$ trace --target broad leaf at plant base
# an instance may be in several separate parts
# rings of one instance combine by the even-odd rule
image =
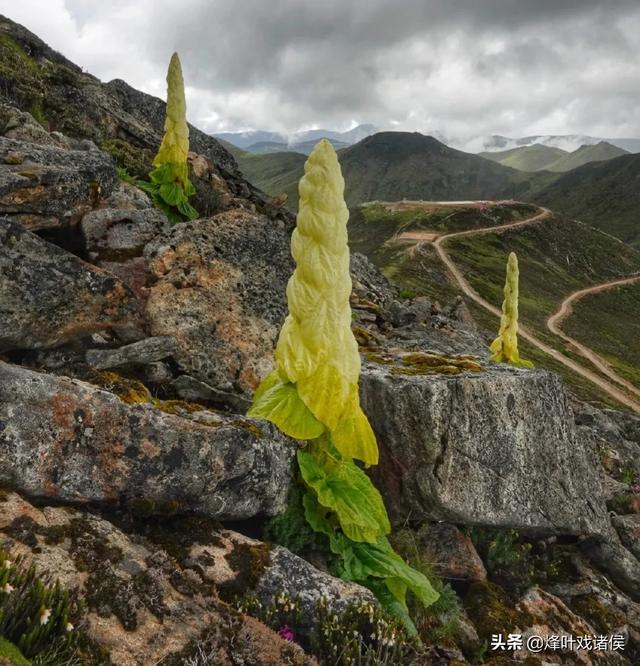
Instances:
[[[391,528],[381,496],[364,472],[351,461],[340,458],[340,454],[334,449],[335,457],[329,453],[318,457],[304,450],[298,450],[298,461],[302,477],[306,484],[315,494],[319,504],[335,513],[337,519],[344,534],[354,541],[376,542],[380,537],[389,533]]]
[[[273,423],[285,434],[296,439],[308,440],[317,438],[324,432],[325,426],[315,418],[309,409],[300,398],[293,384],[277,381],[260,395],[248,412],[248,416],[256,418],[263,418]]]

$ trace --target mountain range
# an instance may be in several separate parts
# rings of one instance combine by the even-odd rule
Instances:
[[[585,146],[574,153],[565,153],[556,148],[539,145],[526,152],[521,148],[503,158],[506,163],[451,148],[433,137],[403,132],[380,132],[338,152],[346,183],[345,197],[350,208],[372,200],[396,201],[403,200],[489,200],[514,198],[550,206],[560,212],[593,225],[633,245],[640,245],[640,154],[628,154],[608,144]],[[305,155],[294,152],[256,155],[244,153],[238,157],[239,167],[248,179],[273,197],[286,193],[290,210],[297,210],[297,183],[303,172]],[[539,152],[556,159],[556,164],[571,169],[565,172],[540,170],[523,171],[521,161],[508,165],[509,158],[537,157]],[[602,160],[603,156],[623,153],[609,159],[579,164],[590,157]],[[577,168],[571,168],[571,160]]]
[[[289,134],[266,130],[252,130],[241,132],[229,132],[215,133],[213,136],[241,149],[253,153],[294,151],[308,154],[313,144],[322,138],[327,138],[337,149],[356,143],[369,136],[382,130],[371,124],[360,124],[350,130],[343,132],[325,129],[300,131]],[[462,139],[447,136],[436,129],[420,132],[433,137],[451,147],[475,153],[499,152],[539,145],[571,153],[585,146],[590,146],[605,142],[626,152],[640,152],[640,138],[602,138],[579,134],[567,135],[536,135],[514,138],[499,135],[481,136]]]
[[[480,153],[481,156],[504,165],[524,171],[535,171],[546,170],[556,172],[565,172],[591,162],[601,161],[611,159],[629,152],[605,141],[601,141],[596,144],[585,144],[573,152],[566,151],[560,148],[538,143],[532,145],[522,146],[503,151],[492,152],[488,151]]]
[[[351,145],[378,131],[376,127],[370,124],[361,124],[347,131],[342,131],[320,129],[306,130],[288,134],[271,131],[259,130],[252,130],[244,132],[227,132],[217,133],[213,136],[251,153],[279,152],[292,151],[308,154],[318,140],[326,137],[337,149]]]
[[[490,152],[499,151],[538,144],[560,149],[569,152],[573,152],[585,145],[594,145],[603,141],[629,152],[640,152],[640,138],[605,138],[574,134],[576,135],[536,135],[517,138],[511,138],[500,135],[492,135],[488,137],[481,138],[481,147],[478,152],[486,151]]]
[[[397,132],[380,132],[340,151],[339,156],[346,183],[345,198],[349,206],[377,199],[389,200],[412,199],[449,199],[522,198],[530,191],[533,182],[543,184],[553,178],[548,174],[526,174],[475,155],[452,149],[434,138],[417,133]],[[271,195],[287,194],[291,210],[297,208],[297,184],[303,172],[305,156],[294,152],[258,155],[244,154],[237,160],[241,170],[249,180]]]

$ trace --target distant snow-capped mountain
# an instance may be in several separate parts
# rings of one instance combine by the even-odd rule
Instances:
[[[293,133],[289,135],[270,131],[258,130],[242,132],[231,132],[217,133],[212,136],[224,140],[242,149],[250,149],[257,145],[264,148],[268,143],[272,146],[276,144],[281,145],[283,150],[295,150],[297,146],[301,145],[307,148],[310,142],[326,138],[336,145],[351,145],[377,132],[377,128],[370,124],[362,124],[344,132],[323,129],[307,130]]]

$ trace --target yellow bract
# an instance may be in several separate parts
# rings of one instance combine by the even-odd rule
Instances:
[[[167,100],[164,133],[160,148],[153,161],[153,166],[158,167],[169,164],[179,169],[179,173],[174,175],[178,175],[186,186],[188,178],[187,160],[189,148],[189,132],[186,117],[186,102],[181,64],[177,52],[172,55],[167,75]]]
[[[509,256],[507,266],[507,271],[504,289],[504,298],[502,309],[501,323],[498,336],[490,346],[490,350],[495,353],[491,356],[491,360],[532,368],[533,364],[520,358],[518,350],[518,302],[519,274],[518,263],[516,254],[512,252]]]
[[[296,267],[287,287],[289,313],[282,328],[275,353],[278,377],[283,382],[294,384],[301,400],[315,418],[327,428],[338,451],[347,459],[358,458],[368,465],[377,464],[378,452],[374,434],[359,404],[358,382],[360,371],[360,360],[357,343],[351,331],[349,251],[346,225],[349,214],[344,199],[344,182],[335,150],[327,140],[321,140],[308,157],[299,187],[300,199],[297,226],[292,235],[291,248]],[[262,387],[256,395],[256,406],[265,392]]]

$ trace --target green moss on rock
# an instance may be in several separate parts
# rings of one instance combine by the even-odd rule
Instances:
[[[117,166],[125,170],[131,176],[135,178],[145,179],[151,166],[153,156],[149,150],[134,146],[126,141],[116,138],[103,140],[100,145],[101,149],[110,154],[115,158]]]
[[[501,633],[506,635],[530,626],[533,620],[529,615],[515,609],[510,602],[505,592],[498,586],[488,581],[473,582],[463,600],[464,607],[470,619],[474,625],[481,640],[490,640],[492,634]]]
[[[595,595],[590,594],[573,598],[570,603],[570,607],[573,612],[585,619],[601,634],[606,635],[613,633],[617,629],[626,623],[626,619],[623,613],[617,609],[603,604]]]
[[[220,585],[219,590],[222,599],[229,601],[240,598],[256,587],[269,563],[271,548],[269,544],[261,543],[237,543],[231,552],[225,556],[230,568],[237,574],[233,579]]]

